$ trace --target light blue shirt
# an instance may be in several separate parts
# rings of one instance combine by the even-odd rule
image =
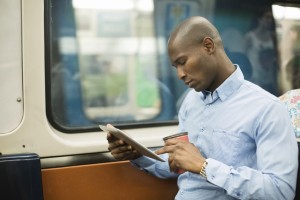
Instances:
[[[158,177],[163,178],[178,177],[179,190],[175,199],[180,200],[215,200],[240,199],[293,200],[295,193],[298,164],[298,148],[290,118],[286,109],[279,99],[253,84],[245,80],[241,71],[238,66],[234,73],[212,93],[206,91],[198,92],[191,90],[185,99],[179,112],[179,131],[188,131],[189,140],[196,146],[207,160],[208,164],[206,168],[207,179],[198,174],[188,172],[178,175],[170,173],[168,163],[154,160],[147,157],[142,157],[132,161],[133,164]],[[164,153],[163,157],[167,160],[168,155]]]

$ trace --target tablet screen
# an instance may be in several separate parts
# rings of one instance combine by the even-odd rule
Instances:
[[[116,137],[122,140],[133,147],[135,149],[140,153],[145,156],[164,162],[166,161],[164,160],[156,154],[146,147],[141,144],[130,137],[123,131],[120,131],[122,130],[116,128],[110,124],[106,125],[108,126],[103,125],[99,125],[100,129],[101,129],[106,132],[110,132],[112,134]]]

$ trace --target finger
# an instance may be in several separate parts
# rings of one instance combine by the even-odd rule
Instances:
[[[112,142],[117,141],[115,140],[120,140],[112,134],[111,133],[107,133],[107,139],[109,143]]]
[[[127,145],[116,146],[118,147],[112,148],[110,150],[110,146],[109,149],[111,152],[112,153],[122,153],[128,151],[133,151],[133,150],[132,146],[125,144]]]
[[[155,151],[156,154],[158,155],[167,153],[165,150],[164,146],[163,148],[161,148]]]
[[[131,151],[124,151],[121,153],[116,153],[112,152],[112,154],[115,159],[122,160],[127,160],[133,158],[135,155],[135,153]]]
[[[174,160],[172,155],[170,155],[168,160],[169,164],[169,167],[170,171],[176,173],[178,170],[177,166],[176,168],[175,160]]]
[[[172,154],[169,154],[169,158],[168,163],[169,161],[169,168],[171,172],[178,173],[181,168],[181,170],[183,169],[180,162],[179,161],[176,157],[176,153]]]
[[[123,147],[125,147],[123,149],[127,147],[125,146],[128,146],[129,145],[123,142],[125,141],[119,140],[109,143],[108,150],[111,151],[118,148]]]
[[[161,155],[159,154],[169,153],[173,153],[174,151],[174,145],[170,146],[165,146],[155,151],[156,154]]]
[[[170,139],[165,142],[165,146],[169,146],[178,144],[179,143],[186,143],[187,141],[182,140],[174,138],[172,139]]]
[[[125,156],[124,156],[123,160],[130,160],[136,158],[138,154],[136,151],[129,151],[131,152],[126,153],[128,152],[125,152]]]

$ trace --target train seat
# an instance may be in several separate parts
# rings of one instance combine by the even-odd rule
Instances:
[[[43,200],[42,182],[41,175],[41,168],[39,156],[37,154],[33,154],[20,154],[4,155],[0,155],[0,189],[1,187],[0,199],[19,200]]]
[[[300,173],[299,175],[300,171],[300,169],[298,166],[297,184],[296,187],[296,194],[294,199],[297,200],[299,200],[300,198]],[[298,141],[298,162],[300,166],[300,144]]]

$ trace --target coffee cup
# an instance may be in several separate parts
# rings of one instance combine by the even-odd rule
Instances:
[[[188,134],[188,132],[182,132],[174,134],[164,137],[163,140],[165,143],[167,140],[175,138],[180,140],[189,141]],[[180,169],[177,169],[179,170],[175,173],[181,174],[184,173],[184,170]]]
[[[163,140],[165,142],[170,139],[176,138],[177,139],[188,141],[189,141],[188,136],[188,132],[182,132],[174,134],[164,137]]]

